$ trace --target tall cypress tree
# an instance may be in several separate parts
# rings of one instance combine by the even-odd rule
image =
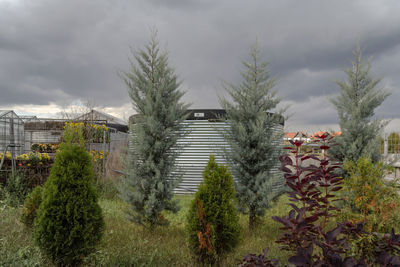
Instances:
[[[133,53],[135,61],[131,61],[131,72],[122,72],[121,76],[125,82],[134,108],[138,114],[134,124],[130,125],[130,130],[134,133],[133,146],[127,165],[127,176],[121,194],[131,207],[131,218],[136,222],[152,228],[157,225],[161,225],[167,223],[161,215],[162,210],[169,210],[175,212],[179,209],[176,202],[172,200],[173,190],[179,183],[180,177],[175,174],[175,160],[177,156],[177,139],[185,133],[181,122],[187,117],[187,106],[180,101],[184,93],[178,89],[180,85],[177,76],[169,65],[167,52],[160,51],[155,32],[152,37],[145,48]]]
[[[280,98],[276,97],[275,81],[270,75],[267,67],[268,63],[260,60],[260,53],[257,42],[251,50],[251,62],[242,62],[246,70],[241,73],[243,81],[238,85],[226,84],[225,88],[232,99],[233,103],[221,97],[221,105],[226,111],[230,128],[225,135],[226,140],[230,144],[231,150],[225,153],[232,168],[232,172],[236,180],[235,185],[237,193],[237,198],[242,211],[249,214],[249,227],[254,228],[258,216],[263,216],[270,200],[278,193],[272,189],[279,179],[272,170],[278,166],[281,152],[282,133],[275,130],[278,124],[282,119],[282,111],[271,113],[280,102]]]
[[[335,142],[339,145],[332,148],[330,152],[333,157],[341,161],[349,160],[356,162],[362,156],[370,157],[373,161],[377,161],[381,158],[380,149],[380,135],[383,129],[387,125],[387,121],[373,118],[375,111],[391,93],[382,88],[378,89],[376,87],[382,78],[372,79],[370,72],[371,66],[369,60],[366,64],[362,59],[361,50],[358,44],[354,53],[354,60],[351,68],[344,69],[348,80],[341,82],[337,82],[340,90],[339,96],[330,99],[338,112],[339,124],[342,134],[336,138]]]

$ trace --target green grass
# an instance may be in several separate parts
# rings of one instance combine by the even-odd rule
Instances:
[[[103,210],[106,224],[106,229],[102,240],[96,251],[85,259],[84,266],[196,266],[187,245],[186,240],[185,228],[186,214],[193,196],[175,196],[180,200],[181,210],[176,214],[166,213],[165,217],[170,221],[170,226],[157,228],[152,232],[127,220],[124,210],[128,209],[127,203],[115,198],[101,199],[100,204]],[[19,220],[21,208],[13,208],[4,206],[0,210],[0,259],[0,266],[50,266],[49,262],[41,256],[39,249],[35,246],[31,238],[31,234]],[[283,263],[287,262],[287,253],[274,244],[280,232],[278,224],[272,220],[271,216],[281,216],[288,213],[289,207],[285,204],[289,201],[286,196],[282,196],[267,213],[258,229],[253,232],[248,231],[247,224],[247,217],[241,215],[240,222],[243,230],[240,243],[236,250],[225,256],[222,262],[222,266],[235,266],[246,253],[262,253],[267,246],[271,249],[268,255],[278,259]]]

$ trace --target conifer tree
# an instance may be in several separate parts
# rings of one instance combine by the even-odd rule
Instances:
[[[168,223],[161,215],[162,210],[178,211],[177,202],[172,200],[173,190],[180,182],[180,177],[176,173],[175,160],[179,151],[177,140],[185,133],[182,122],[187,116],[187,106],[180,101],[184,93],[179,90],[180,83],[173,69],[169,65],[167,52],[160,51],[155,32],[145,48],[133,53],[136,62],[131,61],[131,72],[122,72],[121,76],[126,84],[134,108],[138,114],[134,123],[130,125],[130,129],[134,134],[133,149],[126,167],[126,177],[121,193],[122,197],[131,207],[129,215],[133,221],[152,228],[157,225],[162,225]]]
[[[35,241],[48,257],[56,264],[62,266],[76,266],[82,261],[83,257],[92,252],[101,239],[104,229],[104,222],[101,209],[97,202],[98,195],[94,186],[94,177],[91,164],[91,159],[89,154],[85,149],[83,143],[80,144],[72,143],[76,136],[72,129],[67,125],[62,138],[66,141],[60,145],[60,150],[57,152],[54,164],[51,169],[49,177],[44,186],[42,194],[42,198],[34,223],[34,235]],[[79,133],[78,138],[83,136]]]
[[[232,250],[238,244],[240,231],[239,217],[234,206],[235,191],[232,176],[227,167],[228,166],[220,166],[215,162],[215,157],[211,154],[208,164],[203,173],[203,181],[200,185],[191,204],[187,217],[188,222],[186,227],[189,237],[189,246],[196,255],[198,260],[203,263],[212,264],[216,262],[225,253]]]
[[[239,204],[242,211],[249,214],[249,227],[254,228],[258,216],[263,216],[270,200],[280,192],[273,191],[273,185],[283,183],[283,179],[274,173],[273,169],[278,168],[281,151],[282,133],[276,130],[277,126],[283,120],[282,111],[275,110],[281,99],[276,96],[275,83],[275,79],[270,76],[267,62],[260,60],[260,52],[257,43],[251,50],[251,62],[243,62],[245,70],[241,73],[243,81],[238,85],[228,84],[224,87],[232,99],[233,103],[221,97],[221,105],[226,110],[227,118],[230,128],[225,135],[226,140],[230,144],[231,150],[226,152],[226,156],[232,168]]]
[[[333,147],[330,152],[333,157],[342,162],[349,160],[355,162],[362,156],[368,157],[375,162],[379,160],[381,156],[380,151],[380,136],[383,129],[387,124],[387,121],[372,118],[375,114],[375,109],[383,103],[383,101],[391,94],[382,88],[378,89],[376,87],[382,78],[372,79],[370,72],[371,67],[370,62],[365,63],[362,59],[361,50],[358,44],[354,53],[354,60],[351,68],[344,69],[348,80],[341,82],[337,82],[340,90],[339,96],[330,99],[338,112],[339,124],[342,134],[334,139],[338,145]]]

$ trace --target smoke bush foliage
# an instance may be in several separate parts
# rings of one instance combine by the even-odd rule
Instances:
[[[61,144],[53,166],[51,169],[49,178],[46,182],[42,194],[42,201],[37,212],[37,215],[34,221],[34,235],[35,241],[42,251],[58,265],[67,266],[74,265],[78,265],[85,256],[92,252],[96,245],[101,239],[104,229],[104,223],[101,209],[97,202],[98,196],[94,186],[94,177],[91,165],[91,157],[82,144],[74,144],[70,142],[74,136],[71,129],[66,127],[64,137],[65,143]]]
[[[281,244],[283,249],[293,252],[292,256],[288,259],[289,263],[295,266],[341,266],[352,267],[375,266],[400,266],[399,254],[400,250],[400,235],[396,235],[393,229],[389,235],[365,232],[363,223],[344,222],[342,223],[334,222],[340,211],[334,204],[338,199],[337,192],[342,189],[343,179],[335,171],[340,165],[327,156],[327,152],[331,147],[331,139],[327,133],[317,137],[321,143],[319,148],[323,151],[323,155],[318,157],[314,155],[301,153],[302,141],[290,141],[294,147],[288,147],[291,153],[281,157],[282,167],[287,185],[291,189],[288,194],[292,203],[288,204],[293,208],[287,216],[280,217],[274,216],[274,220],[282,224],[283,233],[277,243]],[[251,254],[243,258],[241,266],[276,266],[276,261],[266,259],[266,255],[262,257]],[[370,240],[370,248],[354,249],[352,241],[366,239]],[[316,164],[305,166],[308,159],[313,159]]]
[[[233,203],[235,194],[232,175],[226,166],[220,166],[215,162],[215,157],[211,155],[207,166],[203,173],[204,180],[199,187],[191,206],[187,216],[188,223],[186,227],[189,237],[189,246],[196,255],[199,261],[205,263],[212,264],[216,262],[222,254],[233,249],[238,244],[240,231],[239,218]]]
[[[122,197],[131,207],[130,216],[135,222],[151,227],[168,223],[161,215],[162,210],[178,211],[177,203],[172,200],[173,190],[180,182],[180,177],[175,174],[175,161],[178,152],[177,140],[185,133],[182,122],[187,116],[187,105],[182,104],[180,100],[184,93],[179,90],[180,83],[173,69],[169,65],[167,52],[161,52],[154,32],[152,38],[146,48],[133,53],[136,63],[131,62],[131,72],[121,72],[121,77],[125,81],[134,109],[138,112],[134,124],[130,125],[130,130],[134,133],[133,144],[133,149],[126,167],[126,178],[121,193]]]
[[[251,62],[243,62],[245,69],[242,73],[243,80],[239,85],[227,84],[226,89],[233,101],[232,103],[225,99],[221,98],[221,105],[226,111],[228,120],[230,124],[230,128],[225,135],[225,139],[230,144],[231,150],[226,152],[226,157],[230,163],[235,180],[238,201],[242,211],[249,214],[249,224],[250,228],[254,227],[258,217],[264,215],[270,200],[279,193],[272,190],[273,185],[279,183],[284,184],[281,176],[274,175],[272,170],[278,167],[281,150],[280,144],[282,139],[282,134],[273,130],[282,120],[281,110],[273,114],[269,113],[276,108],[280,101],[273,89],[276,80],[270,77],[268,69],[268,63],[260,61],[260,53],[257,44],[251,50]]]
[[[335,141],[339,145],[332,148],[330,152],[333,157],[343,162],[350,160],[356,162],[360,156],[370,157],[376,163],[380,158],[380,135],[387,122],[379,119],[373,119],[375,109],[391,94],[383,89],[375,89],[381,79],[373,79],[370,74],[371,65],[362,61],[360,48],[358,44],[354,54],[354,61],[351,68],[346,69],[347,81],[337,83],[340,88],[340,95],[330,100],[337,110],[339,118],[339,123],[342,133]]]

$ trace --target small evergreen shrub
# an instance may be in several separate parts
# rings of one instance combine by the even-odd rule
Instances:
[[[22,204],[30,190],[27,177],[21,173],[16,173],[12,175],[11,175],[7,182],[7,184],[5,188],[6,202],[11,206],[18,206]]]
[[[235,193],[232,176],[227,167],[218,165],[215,160],[215,157],[211,155],[207,166],[203,174],[204,179],[198,189],[187,216],[187,225],[186,229],[189,237],[189,246],[200,262],[208,264],[213,264],[226,252],[230,251],[238,244],[240,231],[239,218],[233,203]]]
[[[37,211],[42,201],[42,193],[43,189],[40,185],[34,188],[34,189],[27,197],[24,204],[23,211],[22,209],[21,221],[29,228],[33,227],[34,220],[37,214]]]
[[[57,152],[55,161],[50,173],[50,177],[45,184],[42,196],[43,200],[38,210],[34,226],[34,234],[35,242],[50,259],[57,265],[78,265],[84,257],[90,253],[101,239],[104,229],[104,222],[101,209],[97,202],[98,196],[94,186],[94,177],[91,164],[91,159],[89,153],[84,149],[83,144],[73,144],[72,142],[74,135],[67,127],[64,134],[64,139],[67,142],[60,145],[60,151]]]

